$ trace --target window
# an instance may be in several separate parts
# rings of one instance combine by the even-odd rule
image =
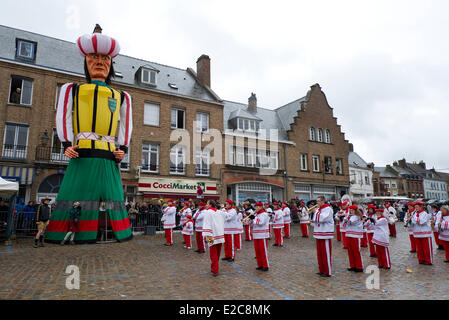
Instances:
[[[206,149],[202,150],[199,147],[196,152],[196,175],[203,176],[209,176],[210,174],[210,150]]]
[[[25,105],[31,105],[32,101],[33,84],[33,80],[21,77],[16,76],[12,76],[11,79],[10,94],[10,98],[9,103]]]
[[[142,171],[145,172],[157,173],[158,171],[159,157],[159,144],[151,143],[145,143],[144,141],[142,149]]]
[[[318,131],[318,142],[323,142],[323,129],[319,128]]]
[[[308,161],[307,157],[308,158],[307,154],[301,153],[300,156],[300,166],[302,171],[307,171],[308,169]]]
[[[325,169],[325,173],[331,174],[332,172],[332,158],[330,157],[325,157],[324,160]]]
[[[315,127],[314,129],[314,127],[310,127],[309,132],[309,138],[311,141],[315,141],[316,137]]]
[[[369,175],[367,174],[365,174],[365,184],[367,185],[371,184],[370,183]]]
[[[61,87],[62,87],[62,84],[57,84],[56,91],[55,106],[55,111],[57,108],[58,100]]]
[[[331,143],[331,134],[329,129],[326,129],[325,134],[325,142],[329,144]]]
[[[269,151],[268,152],[270,159],[269,168],[274,169],[279,169],[279,152],[275,152]]]
[[[142,69],[142,73],[141,82],[147,84],[156,85],[156,71],[147,69]]]
[[[255,167],[256,165],[256,149],[252,148],[245,148],[245,165],[248,167]]]
[[[236,157],[235,165],[240,166],[244,166],[245,164],[245,149],[242,147],[234,147],[236,152],[235,151]]]
[[[62,144],[58,137],[57,132],[55,128],[53,128],[52,144],[51,151],[51,161],[56,162],[69,162],[69,158],[67,158],[64,154],[64,149]]]
[[[36,42],[28,41],[20,39],[16,39],[16,58],[24,59],[25,60],[34,61],[36,56],[36,52],[37,44]]]
[[[144,125],[157,126],[159,126],[160,120],[159,122],[160,110],[160,106],[156,104],[152,103],[149,103],[145,102],[144,107]]]
[[[315,172],[319,172],[320,170],[320,157],[316,155],[315,155],[313,156],[312,157],[313,167],[313,171]]]
[[[255,120],[252,120],[239,118],[238,120],[238,124],[237,129],[240,130],[246,131],[255,132],[259,130],[259,122]]]
[[[197,126],[197,131],[200,132],[207,132],[209,129],[209,113],[197,112],[197,118],[196,116]]]
[[[185,110],[176,108],[172,108],[171,119],[171,128],[174,129],[185,129]]]
[[[173,174],[185,174],[185,152],[183,147],[179,146],[174,146],[171,148],[170,155],[170,173]]]
[[[27,149],[28,131],[29,127],[26,125],[10,124],[6,124],[5,131],[3,149],[2,155],[4,159],[13,159],[24,160],[26,159]]]
[[[343,166],[342,168],[343,162],[341,158],[337,158],[336,161],[336,168],[337,174],[343,174]]]
[[[124,159],[120,162],[120,169],[123,171],[129,171],[130,169],[130,151],[131,151],[129,147],[128,146],[128,151],[125,155]],[[116,147],[119,148],[119,146]]]

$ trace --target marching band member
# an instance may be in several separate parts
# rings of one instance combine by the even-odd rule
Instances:
[[[198,202],[198,208],[196,212],[193,217],[195,222],[195,232],[196,236],[197,250],[194,251],[200,253],[205,253],[205,242],[204,238],[202,234],[204,218],[207,211],[205,208],[206,204],[204,202],[200,202],[199,204]]]
[[[411,220],[413,216],[415,213],[415,204],[413,203],[408,203],[408,210],[406,214],[405,220],[405,224],[404,226],[408,228],[409,237],[411,246],[411,248],[410,252],[412,253],[416,253],[416,244],[415,239],[413,235],[413,225],[411,224]]]
[[[252,241],[253,239],[253,237],[251,228],[250,224],[251,225],[250,221],[248,221],[243,223],[244,228],[245,232],[245,241]],[[244,219],[252,213],[253,213],[253,210],[251,205],[249,202],[245,202],[244,205],[244,209],[245,209],[243,213],[244,213],[243,219]]]
[[[283,202],[282,210],[284,214],[283,218],[284,226],[284,238],[290,239],[290,228],[291,220],[290,209],[287,204],[286,202]]]
[[[433,232],[436,244],[438,246],[438,250],[444,250],[444,248],[442,244],[440,243],[439,238],[439,232],[437,222],[440,220],[441,216],[441,212],[436,205],[432,204],[431,207],[433,210],[433,212],[431,214],[431,227],[433,224]]]
[[[319,209],[314,214],[312,220],[314,228],[314,232],[313,235],[316,240],[317,248],[317,254],[319,270],[318,274],[323,277],[331,277],[332,274],[331,269],[332,263],[331,259],[332,253],[332,241],[334,233],[334,229],[333,210],[329,204],[325,204],[325,197],[320,195],[317,199],[317,204],[319,205]]]
[[[424,203],[420,201],[415,203],[416,214],[412,218],[413,230],[413,234],[416,243],[418,260],[420,264],[432,265],[433,261],[432,234],[432,230],[430,224],[430,214],[423,210]]]
[[[393,206],[391,206],[389,202],[385,202],[384,205],[385,205],[384,214],[387,218],[389,221],[388,228],[389,226],[390,236],[396,238],[396,233],[397,235],[395,223],[397,220],[397,213]]]
[[[363,208],[362,213],[362,227],[363,237],[361,238],[360,245],[363,248],[367,248],[368,246],[368,242],[367,231],[364,224],[367,218],[366,210],[367,209]]]
[[[203,228],[203,235],[206,239],[208,244],[211,262],[211,271],[213,276],[217,276],[219,271],[219,259],[221,251],[222,246],[225,241],[224,235],[225,213],[220,210],[217,210],[217,205],[215,201],[209,199],[207,208],[207,212],[204,219]]]
[[[300,225],[302,236],[302,237],[307,238],[309,237],[308,229],[308,225],[310,224],[309,218],[309,214],[308,214],[303,201],[302,201],[299,209],[298,210],[300,217]]]
[[[173,229],[175,228],[176,224],[176,207],[173,203],[173,199],[169,199],[167,203],[168,203],[168,207],[167,205],[163,210],[163,215],[161,219],[164,225],[165,236],[166,238],[166,242],[165,246],[172,246],[173,244]]]
[[[348,271],[363,272],[363,263],[360,251],[360,240],[363,236],[363,230],[362,213],[357,206],[353,205],[349,207],[351,213],[343,220],[346,224],[346,233],[348,248],[348,255],[350,264],[350,268],[348,268]]]
[[[441,216],[437,224],[439,232],[439,239],[442,246],[444,247],[446,260],[444,262],[448,263],[449,261],[449,206],[445,205],[445,206],[441,207]]]
[[[264,203],[264,209],[267,213],[269,217],[269,238],[267,239],[271,240],[271,236],[273,221],[273,211],[270,206],[269,203]]]
[[[375,244],[372,241],[375,229],[374,223],[370,220],[375,218],[375,214],[376,206],[369,204],[368,207],[368,212],[367,217],[364,223],[364,225],[368,239],[369,248],[370,252],[370,257],[377,257],[376,252]]]
[[[194,230],[194,222],[192,218],[191,214],[186,214],[186,218],[187,220],[183,225],[183,227],[182,232],[185,244],[184,248],[191,249],[191,240]]]
[[[337,241],[341,241],[342,239],[342,235],[340,225],[341,222],[340,219],[341,203],[339,203],[338,206],[340,208],[336,213],[335,211],[334,218],[334,223],[336,226]]]
[[[345,234],[346,234],[346,225],[343,221],[349,214],[349,203],[350,202],[346,201],[341,204],[341,209],[339,213],[338,212],[338,217],[340,221],[340,230],[343,243],[343,249],[347,249],[349,247],[348,246]]]
[[[232,200],[226,200],[225,204],[225,208],[222,210],[225,214],[225,219],[224,230],[225,240],[224,247],[225,257],[221,260],[234,261],[235,257],[234,234],[238,233],[239,231],[236,219],[237,213],[233,207],[234,203]]]
[[[186,222],[188,219],[187,220],[187,215],[192,215],[192,212],[190,208],[190,203],[188,202],[184,202],[183,204],[183,208],[178,212],[178,216],[180,216],[180,226],[183,226]]]
[[[376,253],[378,260],[378,267],[380,268],[391,269],[391,263],[389,251],[389,234],[388,221],[384,214],[384,209],[375,209],[376,217],[374,218],[370,218],[371,222],[375,225],[375,228],[372,242],[376,245]]]
[[[273,230],[275,239],[275,244],[274,242],[273,246],[278,246],[283,247],[283,241],[282,228],[284,228],[283,217],[283,212],[281,208],[280,207],[279,203],[275,202],[273,203],[274,207]]]
[[[236,250],[241,250],[242,248],[242,241],[243,225],[242,221],[243,217],[242,213],[239,209],[239,211],[236,215],[236,223],[238,231],[238,232],[234,234],[234,243]]]
[[[267,239],[269,236],[269,219],[268,215],[263,208],[263,204],[260,202],[255,203],[256,214],[250,217],[251,221],[254,239],[254,245],[258,267],[255,269],[263,271],[269,271],[269,265],[267,247]]]

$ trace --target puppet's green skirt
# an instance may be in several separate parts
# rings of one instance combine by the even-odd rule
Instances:
[[[114,161],[101,158],[77,158],[71,159],[59,190],[55,208],[51,215],[45,238],[46,242],[58,243],[63,240],[69,229],[70,211],[76,201],[80,202],[81,214],[78,224],[78,231],[75,236],[75,243],[96,243],[98,230],[107,226],[112,229],[115,239],[120,242],[132,239],[132,230],[125,205],[123,192],[119,169]],[[104,202],[105,215],[104,219],[99,219],[100,204]]]

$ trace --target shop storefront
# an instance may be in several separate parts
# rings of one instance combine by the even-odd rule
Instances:
[[[278,201],[283,201],[283,190],[280,186],[272,185],[267,183],[249,182],[243,183],[238,183],[228,186],[230,193],[230,198],[238,203],[242,203],[247,200],[251,199],[257,202],[270,202],[274,199]]]
[[[140,178],[138,185],[138,192],[143,194],[145,199],[169,199],[167,198],[177,199],[181,201],[190,199],[194,200],[198,199],[205,200],[219,200],[220,197],[217,190],[217,183],[212,181],[168,178]]]
[[[22,198],[26,201],[30,200],[31,188],[34,181],[35,169],[30,167],[3,166],[0,166],[0,176],[4,179],[10,181],[18,181],[19,185],[18,199]]]
[[[319,196],[325,196],[326,200],[339,200],[343,194],[347,193],[348,187],[344,186],[332,185],[317,184],[307,183],[294,183],[295,194],[295,198],[299,200],[309,201],[310,200],[315,200]]]

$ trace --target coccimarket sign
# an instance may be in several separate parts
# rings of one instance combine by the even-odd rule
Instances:
[[[202,194],[217,194],[217,188],[216,183],[197,180],[166,179],[150,178],[140,178],[139,181],[139,192],[148,193],[179,193],[196,195],[199,191]]]

